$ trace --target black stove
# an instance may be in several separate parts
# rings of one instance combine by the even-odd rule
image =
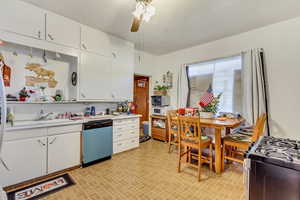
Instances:
[[[247,196],[249,200],[300,200],[300,141],[289,139],[270,137],[265,136],[260,138],[257,142],[250,147],[246,155],[244,171],[247,178]]]
[[[264,136],[259,139],[258,142],[253,145],[252,146],[246,155],[247,158],[254,159],[254,158],[266,162],[289,168],[295,169],[300,171],[300,141],[290,139],[270,137]]]

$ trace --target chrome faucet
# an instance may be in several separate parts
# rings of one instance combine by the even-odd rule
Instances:
[[[55,114],[53,112],[45,113],[43,109],[41,109],[40,114],[37,120],[39,121],[42,120],[47,120],[49,116]]]

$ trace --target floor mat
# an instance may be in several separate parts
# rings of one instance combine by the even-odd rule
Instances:
[[[65,175],[58,176],[33,185],[27,186],[21,189],[14,191],[10,192],[7,194],[8,200],[31,200],[40,198],[40,197],[48,195],[58,191],[62,189],[75,184],[75,183],[72,179],[68,174],[63,174]]]
[[[142,143],[147,141],[151,139],[151,137],[147,135],[143,135],[145,136],[140,136],[139,139],[139,143]]]

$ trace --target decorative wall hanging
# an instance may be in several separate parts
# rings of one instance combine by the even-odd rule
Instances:
[[[11,68],[5,64],[4,58],[1,54],[0,56],[0,64],[2,64],[2,73],[4,84],[6,87],[10,87],[11,75]]]
[[[73,86],[76,86],[77,84],[77,73],[75,72],[73,72],[71,76],[71,82]]]
[[[51,88],[55,88],[58,82],[54,79],[55,73],[54,71],[44,69],[40,64],[34,63],[28,63],[25,68],[26,69],[33,72],[37,75],[36,77],[32,76],[27,76],[25,77],[26,81],[26,86],[35,86],[36,83],[48,83],[48,87]]]
[[[146,84],[147,80],[142,79],[137,81],[137,86],[141,88],[145,88],[146,86]]]
[[[171,89],[173,85],[173,75],[169,70],[167,73],[163,75],[163,82],[165,86],[167,86],[168,89]]]

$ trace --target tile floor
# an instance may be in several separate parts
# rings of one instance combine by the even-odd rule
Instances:
[[[185,168],[182,173],[177,173],[177,152],[167,153],[168,145],[162,142],[151,140],[140,145],[140,148],[113,156],[112,160],[107,161],[91,166],[87,168],[74,170],[69,173],[76,183],[76,185],[45,197],[44,200],[120,200],[169,200],[195,199],[204,200],[240,200],[244,199],[244,191],[242,171],[240,167],[232,166],[221,175],[217,175],[209,171],[207,167],[203,166],[202,181],[198,183],[196,175],[197,173],[195,169]]]

